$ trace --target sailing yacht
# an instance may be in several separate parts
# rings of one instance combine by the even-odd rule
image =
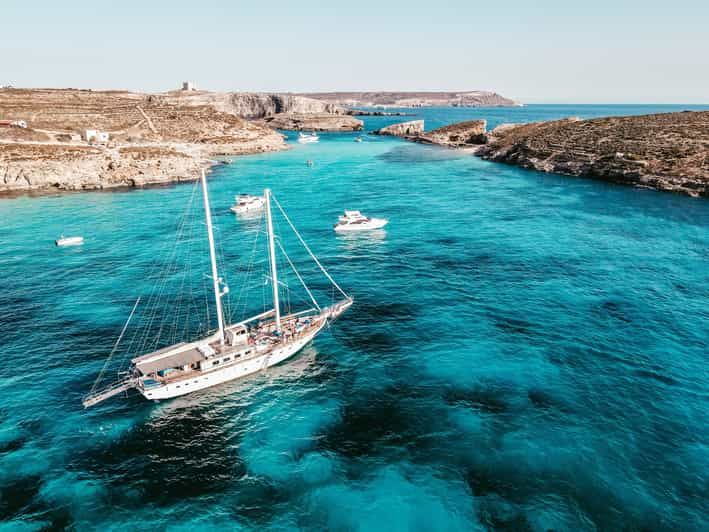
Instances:
[[[140,300],[137,301],[109,358],[91,390],[83,399],[83,406],[87,408],[134,388],[148,400],[157,400],[173,398],[252,374],[277,364],[293,356],[316,337],[323,328],[352,305],[353,301],[333,279],[303,240],[269,189],[264,190],[268,244],[268,250],[273,308],[237,323],[226,324],[222,307],[222,297],[229,291],[218,272],[206,177],[202,171],[201,182],[211,266],[211,273],[218,326],[218,331],[196,340],[183,342],[132,358],[128,372],[121,380],[99,389],[99,383],[112,354],[120,341]],[[313,303],[313,307],[304,311],[282,315],[279,294],[278,267],[275,250],[276,242],[282,250],[281,242],[275,240],[272,216],[272,201],[276,203],[288,224],[315,263],[342,297],[328,306],[320,306],[286,254],[287,259]]]

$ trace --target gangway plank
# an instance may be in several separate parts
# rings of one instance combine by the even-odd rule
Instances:
[[[84,408],[88,408],[116,395],[127,391],[130,389],[135,388],[136,384],[133,380],[126,380],[113,385],[84,397],[82,401]]]

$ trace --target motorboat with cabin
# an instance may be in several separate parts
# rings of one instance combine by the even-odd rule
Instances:
[[[306,133],[300,132],[298,136],[298,142],[302,144],[311,143],[317,143],[320,139],[318,135],[314,132],[308,134]]]
[[[134,388],[148,400],[162,400],[184,395],[264,370],[293,356],[316,337],[319,332],[351,306],[353,301],[334,280],[309,248],[269,189],[264,190],[263,200],[265,201],[269,276],[272,295],[272,308],[236,323],[226,324],[221,298],[229,291],[218,271],[206,179],[203,171],[201,181],[211,262],[211,275],[218,329],[194,340],[181,342],[133,357],[128,370],[116,381],[101,387],[100,383],[113,354],[116,350],[140,302],[139,297],[114,347],[91,390],[82,400],[85,409]],[[275,237],[272,216],[272,201],[277,206],[300,243],[332,286],[332,303],[328,306],[320,305],[285,251],[281,239]],[[310,298],[310,308],[297,312],[282,313],[279,291],[279,269],[276,257],[276,245],[280,248]]]
[[[229,209],[236,214],[241,214],[249,212],[259,211],[264,208],[266,202],[265,197],[246,194],[240,194],[235,197],[235,204]]]
[[[334,227],[334,230],[338,232],[348,232],[374,230],[383,228],[384,226],[388,224],[388,220],[380,218],[372,218],[365,216],[358,210],[345,210],[344,215],[340,216],[337,223]]]

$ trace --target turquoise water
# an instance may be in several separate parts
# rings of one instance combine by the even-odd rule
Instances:
[[[162,343],[214,326],[214,313],[205,315],[206,259],[198,191],[192,184],[133,191],[0,200],[0,318],[3,360],[0,381],[0,530],[61,528],[117,530],[241,528],[245,529],[376,530],[699,530],[706,529],[709,486],[709,370],[709,203],[703,200],[521,170],[452,152],[374,136],[355,144],[352,134],[325,134],[321,142],[281,153],[239,158],[215,171],[209,183],[224,272],[232,288],[227,311],[233,315],[261,310],[268,287],[248,267],[259,224],[254,219],[238,219],[228,211],[234,194],[271,187],[305,238],[339,283],[355,297],[355,305],[296,359],[259,375],[157,405],[137,397],[117,398],[85,412],[80,405],[138,296],[144,297],[136,326],[151,318]],[[490,123],[669,110],[650,106],[531,106],[520,109],[434,109],[420,111],[431,127],[465,118],[486,117]],[[331,226],[344,207],[391,219],[385,232],[359,237],[336,237]],[[320,298],[330,296],[325,282],[309,267],[280,222],[281,237]],[[108,371],[113,376],[129,348],[151,347],[135,328]],[[59,249],[52,242],[60,233],[85,235],[84,247]],[[161,299],[149,299],[155,278],[164,281]],[[371,118],[367,129],[402,118]],[[183,269],[157,268],[164,260]],[[178,228],[186,245],[174,246]],[[252,289],[247,299],[239,289],[241,283]]]

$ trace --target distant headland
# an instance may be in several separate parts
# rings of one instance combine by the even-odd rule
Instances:
[[[488,91],[466,91],[456,92],[434,91],[408,91],[392,92],[383,91],[379,92],[334,92],[312,93],[298,93],[297,95],[346,107],[391,107],[408,108],[442,106],[477,107],[507,107],[520,106],[521,104],[511,99],[504,97],[497,93]]]

